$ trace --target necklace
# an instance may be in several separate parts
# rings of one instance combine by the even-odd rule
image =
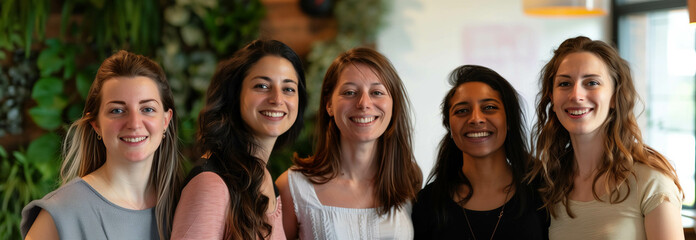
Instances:
[[[503,205],[499,214],[498,219],[491,235],[490,240],[492,240],[496,232],[497,228],[504,213],[504,209],[506,205],[509,194],[511,191],[509,188],[508,190],[506,193],[506,194]],[[466,213],[466,208],[463,208],[463,205],[462,207],[464,211],[464,215],[467,222],[467,224],[472,235],[474,239],[475,240],[477,239],[472,228],[470,224],[470,222]]]

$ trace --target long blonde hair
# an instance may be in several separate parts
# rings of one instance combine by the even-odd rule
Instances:
[[[178,196],[183,174],[180,161],[180,153],[178,149],[178,123],[172,93],[164,72],[158,64],[146,57],[121,50],[105,60],[99,68],[88,94],[82,116],[72,124],[68,130],[63,147],[64,160],[61,169],[61,180],[63,185],[73,179],[84,176],[94,171],[103,165],[106,159],[106,149],[103,143],[97,139],[97,134],[89,123],[97,120],[101,100],[101,90],[105,81],[118,77],[131,77],[140,76],[147,77],[155,81],[158,87],[165,111],[170,110],[174,113],[165,132],[165,136],[155,153],[150,174],[149,184],[156,190],[157,200],[155,211],[159,234],[161,239],[168,239],[170,234],[174,211],[178,200]]]
[[[531,180],[537,176],[542,178],[542,186],[540,190],[545,206],[552,215],[557,216],[553,205],[559,202],[563,203],[569,216],[574,217],[569,207],[568,196],[573,188],[573,180],[576,175],[576,165],[569,133],[561,124],[552,108],[552,101],[551,97],[554,78],[561,62],[568,54],[579,52],[589,52],[600,58],[606,65],[609,73],[615,84],[615,90],[612,98],[615,108],[609,110],[608,117],[601,126],[606,137],[603,142],[604,154],[593,180],[593,187],[592,192],[595,199],[601,201],[594,186],[602,175],[607,178],[601,183],[609,194],[609,202],[612,204],[624,202],[631,190],[627,183],[628,190],[624,196],[620,193],[618,187],[624,183],[635,171],[633,166],[635,162],[644,164],[664,174],[672,179],[678,188],[682,192],[675,170],[663,155],[643,143],[641,133],[633,111],[637,96],[628,64],[618,53],[615,48],[601,41],[593,40],[583,36],[565,40],[554,52],[554,57],[542,68],[540,81],[542,86],[536,111],[538,120],[534,127],[534,135],[535,140],[534,155],[537,161],[532,171],[528,176]]]

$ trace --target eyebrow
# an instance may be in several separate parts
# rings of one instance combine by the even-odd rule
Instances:
[[[256,76],[251,79],[260,79],[270,82],[273,80],[269,77],[265,76]],[[294,83],[295,85],[299,85],[298,84],[295,80],[291,79],[285,79],[281,81],[284,83]]]
[[[347,82],[342,85],[353,85],[357,86],[359,84],[352,82]],[[384,85],[384,84],[380,82],[376,82],[369,85],[374,86]]]
[[[145,99],[140,101],[139,100],[139,104],[144,104],[150,102],[154,102],[159,104],[159,102],[155,99]],[[126,105],[126,103],[125,101],[115,100],[114,101],[110,101],[106,103],[109,104],[115,104]]]
[[[596,74],[585,74],[584,76],[583,74],[581,78],[599,77],[601,77],[600,75]],[[560,77],[565,78],[571,78],[571,76],[566,74],[559,74],[561,75],[557,75],[556,78]]]
[[[501,102],[494,98],[488,98],[484,99],[477,101],[483,103],[489,102],[493,102],[501,104],[499,103]],[[467,101],[463,101],[453,104],[452,107],[450,109],[450,110],[456,107],[457,106],[463,105],[467,105],[471,104]]]

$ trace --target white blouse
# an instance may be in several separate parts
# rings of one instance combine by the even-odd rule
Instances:
[[[300,239],[333,239],[337,240],[346,239],[414,239],[411,217],[412,202],[408,202],[398,210],[392,208],[388,213],[381,215],[377,214],[376,208],[357,209],[353,208],[346,208],[322,205],[317,196],[312,183],[300,172],[289,170],[288,182],[293,200],[295,213],[297,217]]]

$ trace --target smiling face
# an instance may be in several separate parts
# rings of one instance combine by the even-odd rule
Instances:
[[[275,56],[265,56],[251,67],[243,81],[240,97],[240,107],[242,118],[247,125],[251,128],[254,135],[258,140],[269,139],[275,139],[287,131],[294,123],[297,118],[297,110],[299,99],[297,92],[298,86],[298,76],[290,61],[284,58]]]
[[[494,155],[499,155],[505,157],[503,145],[505,141],[507,132],[507,127],[505,109],[499,92],[493,89],[488,85],[482,82],[466,82],[457,87],[455,93],[450,101],[449,117],[450,133],[456,145],[464,154],[474,158],[483,158]]]
[[[101,100],[97,120],[91,123],[96,133],[100,135],[106,149],[107,159],[125,159],[132,162],[145,161],[152,161],[154,154],[161,142],[165,131],[173,114],[171,109],[165,111],[162,102],[158,87],[154,80],[146,77],[139,76],[135,77],[125,77],[113,78],[105,81],[101,90]]]
[[[341,134],[341,141],[368,142],[377,140],[385,131],[389,125],[392,115],[393,100],[383,83],[370,67],[366,65],[357,63],[347,66],[340,75],[336,86],[326,107],[327,112],[334,120]]]
[[[553,109],[560,122],[571,135],[575,135],[596,134],[604,122],[607,118],[609,111],[613,106],[612,100],[614,89],[614,82],[608,72],[607,66],[600,58],[593,54],[588,52],[578,52],[567,55],[560,64],[555,76],[552,94]]]

